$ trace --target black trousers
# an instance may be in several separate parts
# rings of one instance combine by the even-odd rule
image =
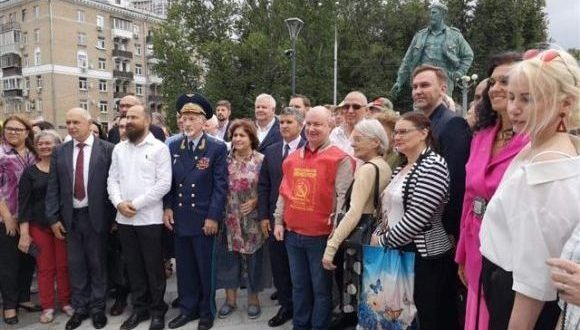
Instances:
[[[482,267],[482,285],[486,303],[489,313],[489,330],[504,330],[508,329],[510,319],[515,299],[515,293],[512,288],[513,284],[513,276],[512,272],[507,272],[484,257]],[[534,328],[536,330],[551,330],[555,329],[560,312],[556,300],[551,302],[546,302],[538,319]]]
[[[0,292],[2,295],[3,309],[13,309],[17,307],[18,303],[30,301],[30,288],[35,268],[35,259],[27,254],[22,253],[18,249],[18,236],[11,237],[6,234],[6,229],[4,223],[0,223]]]
[[[71,289],[71,304],[77,313],[85,314],[105,311],[105,303],[107,283],[106,251],[107,233],[99,233],[95,231],[91,223],[88,208],[74,209],[73,214],[73,221],[67,233],[67,248],[69,267],[69,277]]]
[[[272,233],[268,239],[268,245],[270,256],[271,266],[274,285],[278,293],[278,300],[281,306],[289,310],[293,310],[292,295],[292,285],[289,266],[288,255],[284,241],[277,241]]]
[[[108,286],[109,284],[109,289],[115,289],[115,293],[114,298],[119,301],[126,302],[129,293],[128,276],[125,265],[124,259],[122,255],[121,242],[119,236],[118,230],[109,234],[107,248]]]
[[[417,252],[415,256],[415,274],[414,299],[417,309],[417,318],[419,329],[434,330],[439,330],[458,329],[457,313],[456,306],[456,287],[453,280],[457,275],[454,265],[453,256],[451,251],[443,255],[433,258],[423,258]],[[448,283],[453,282],[452,286]]]
[[[162,245],[163,225],[159,224],[157,225],[135,226],[118,224],[118,229],[122,246],[123,259],[125,260],[127,272],[129,277],[129,284],[131,292],[131,302],[133,306],[133,312],[138,313],[150,312],[153,316],[163,316],[167,310],[167,305],[164,300],[164,296],[166,288],[166,282],[163,261],[163,250]]]

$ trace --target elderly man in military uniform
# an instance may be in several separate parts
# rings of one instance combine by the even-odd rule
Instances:
[[[169,146],[172,162],[173,179],[171,189],[164,199],[164,222],[167,228],[175,231],[175,250],[180,314],[168,324],[170,329],[179,328],[199,317],[198,330],[207,330],[212,327],[215,313],[213,261],[214,238],[218,231],[218,224],[223,220],[227,195],[227,183],[226,144],[204,133],[203,128],[205,121],[213,116],[213,111],[209,102],[200,94],[187,94],[179,97],[176,103],[176,110],[180,113],[183,124],[183,136],[171,142]]]
[[[454,27],[450,27],[445,24],[444,20],[448,10],[444,4],[436,1],[430,6],[430,26],[416,33],[400,65],[396,82],[391,90],[391,96],[396,98],[400,92],[403,86],[409,83],[410,76],[414,69],[422,64],[428,64],[445,69],[448,75],[447,90],[448,95],[452,95],[455,80],[466,74],[472,63],[473,59],[473,51],[458,29]]]

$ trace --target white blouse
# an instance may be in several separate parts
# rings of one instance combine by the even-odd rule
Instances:
[[[384,226],[387,226],[392,229],[404,216],[403,194],[403,185],[406,172],[401,171],[394,177],[384,191],[382,197],[382,209]]]

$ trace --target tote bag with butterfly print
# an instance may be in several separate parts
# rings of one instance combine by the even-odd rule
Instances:
[[[409,329],[416,315],[417,311],[413,298],[414,284],[414,266],[415,254],[411,252],[404,252],[399,250],[365,245],[363,249],[363,277],[359,304],[357,329],[380,330],[405,330]]]

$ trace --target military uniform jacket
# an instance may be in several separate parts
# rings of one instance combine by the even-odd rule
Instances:
[[[164,209],[171,208],[173,212],[175,224],[175,231],[178,236],[198,236],[203,234],[202,228],[206,219],[210,219],[222,222],[224,215],[227,196],[228,183],[226,158],[228,149],[224,143],[203,133],[194,151],[187,149],[187,137],[181,137],[170,143],[169,147],[171,155],[173,176],[171,190],[164,198]]]
[[[454,27],[445,26],[443,29],[443,42],[441,43],[443,59],[447,64],[448,74],[451,81],[466,74],[473,61],[473,51],[458,29]],[[424,28],[416,33],[402,61],[398,74],[397,83],[402,84],[408,83],[412,72],[420,63],[425,48],[425,44],[430,32],[430,28]]]

